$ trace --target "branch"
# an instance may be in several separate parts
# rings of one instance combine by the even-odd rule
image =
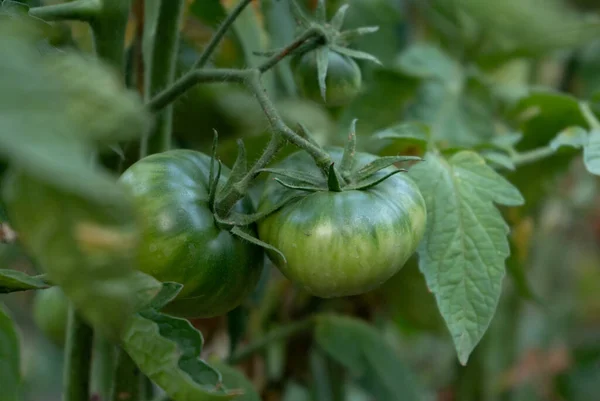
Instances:
[[[72,2],[38,7],[34,7],[29,10],[30,15],[47,21],[68,20],[75,20],[89,22],[101,12],[102,8],[102,4],[100,0],[77,0]]]
[[[199,58],[193,66],[192,69],[196,69],[204,67],[220,42],[221,42],[224,36],[234,22],[245,8],[250,4],[252,0],[241,0],[238,4],[227,17],[220,26],[203,51]]]
[[[150,37],[150,54],[145,65],[146,86],[144,92],[146,96],[151,97],[174,83],[179,40],[180,23],[183,15],[185,0],[160,0],[157,4],[157,19],[154,31]],[[170,150],[173,113],[173,108],[170,106],[157,115],[152,129],[142,142],[141,151],[141,156]]]
[[[64,392],[63,401],[88,401],[89,397],[92,350],[93,331],[77,314],[72,304],[69,309],[69,315],[67,329],[67,335],[65,349],[64,382]]]
[[[274,342],[282,340],[305,331],[311,330],[314,326],[317,318],[313,317],[304,320],[286,325],[271,331],[256,341],[239,350],[239,351],[232,354],[227,361],[230,364],[236,364],[246,359],[255,353],[262,350]]]
[[[187,73],[174,82],[171,86],[154,96],[146,105],[151,112],[156,113],[174,101],[192,87],[199,83],[232,82],[242,83],[248,74],[247,70],[223,69],[194,70]]]
[[[313,46],[305,50],[309,51],[318,46],[324,35],[316,26],[308,29],[292,43],[267,60],[258,67],[258,70],[263,73],[269,70],[286,57],[291,54],[301,46],[310,40],[314,40]]]
[[[552,156],[556,151],[548,146],[544,146],[533,150],[521,153],[518,153],[512,156],[512,160],[515,166],[519,166],[536,162],[540,160]]]

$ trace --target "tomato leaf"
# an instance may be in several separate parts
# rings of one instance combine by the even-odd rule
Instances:
[[[426,151],[428,142],[430,138],[430,129],[428,125],[420,122],[403,122],[405,123],[396,124],[376,132],[370,137],[368,142],[369,150],[373,153],[384,156],[403,154],[412,154],[423,155]]]
[[[600,175],[600,130],[593,129],[589,134],[589,138],[587,143],[584,148],[584,163],[586,167],[589,172],[596,175]]]
[[[549,145],[552,149],[556,151],[562,147],[567,146],[575,148],[581,148],[585,146],[588,142],[588,134],[586,130],[580,127],[576,126],[572,126],[567,128],[563,130],[551,141]]]
[[[0,303],[0,387],[2,390],[2,400],[11,401],[17,401],[21,398],[19,396],[21,384],[20,367],[20,342],[13,322],[6,310],[3,304]]]
[[[320,316],[316,326],[315,335],[317,344],[333,359],[345,367],[361,386],[365,388],[373,395],[374,399],[390,401],[399,400],[418,400],[422,398],[422,392],[416,380],[392,347],[386,343],[385,338],[375,329],[366,323],[356,319],[338,316]]]
[[[411,46],[401,53],[395,63],[396,68],[406,74],[412,76],[425,79],[435,79],[443,81],[451,81],[455,80],[461,76],[461,69],[460,65],[439,48],[428,44],[417,44]]]
[[[428,213],[426,234],[418,249],[420,269],[425,276],[429,288],[434,294],[441,313],[450,331],[461,363],[465,365],[470,354],[485,332],[495,312],[500,294],[505,270],[505,260],[509,255],[508,226],[493,203],[510,206],[522,205],[524,201],[518,190],[486,164],[483,158],[471,151],[460,151],[446,160],[433,154],[428,154],[425,162],[413,167],[409,173],[416,181],[425,199]]]
[[[508,170],[515,171],[516,167],[513,160],[506,153],[492,150],[485,150],[480,152],[480,155],[491,165],[495,167],[500,167]]]
[[[25,249],[41,266],[53,283],[60,285],[85,320],[108,337],[115,338],[124,327],[130,315],[140,306],[148,302],[158,290],[158,281],[133,269],[137,236],[134,213],[128,200],[122,192],[120,199],[110,197],[101,202],[92,202],[75,193],[64,192],[20,171],[12,171],[4,184],[4,198],[11,221]],[[118,185],[113,182],[112,192],[119,193]]]
[[[244,373],[237,369],[220,361],[211,361],[211,364],[221,373],[223,382],[225,388],[243,389],[243,394],[235,399],[237,401],[262,401],[253,384],[244,374]]]
[[[194,328],[188,320],[172,317],[158,312],[151,306],[134,315],[130,321],[121,339],[122,346],[139,368],[146,375],[164,390],[170,398],[176,401],[207,401],[230,400],[240,393],[237,391],[225,391],[222,387],[222,378],[219,372],[203,361],[198,358],[202,350],[203,340],[201,333]],[[160,305],[177,294],[181,287],[167,283],[152,302],[154,307]]]
[[[48,288],[50,286],[46,280],[44,275],[30,276],[22,272],[10,269],[0,269],[0,294],[13,292]]]

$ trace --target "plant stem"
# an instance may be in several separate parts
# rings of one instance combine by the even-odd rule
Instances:
[[[224,82],[228,81],[233,82],[243,82],[247,74],[247,70],[223,69],[207,69],[203,70],[194,70],[187,73],[177,80],[170,86],[154,96],[146,105],[151,112],[156,113],[166,107],[193,86],[199,83],[209,83]]]
[[[315,316],[304,320],[288,324],[273,330],[268,333],[254,342],[241,349],[230,356],[227,361],[230,364],[236,364],[246,359],[255,353],[261,351],[271,343],[282,340],[313,328],[316,322]]]
[[[114,386],[112,396],[112,401],[136,401],[140,399],[142,382],[143,377],[136,365],[130,357],[124,350],[120,349],[117,358],[117,366],[114,379]]]
[[[33,16],[47,21],[68,20],[76,20],[89,22],[101,12],[102,5],[100,0],[78,0],[73,2],[44,6],[34,7],[29,10],[29,14]]]
[[[71,304],[69,312],[65,350],[65,360],[63,381],[64,389],[63,401],[89,401],[90,391],[91,351],[93,337],[93,331],[77,314],[73,306]]]
[[[147,45],[151,57],[146,57],[145,72],[147,86],[144,92],[149,98],[171,85],[175,78],[175,74],[179,40],[180,25],[186,0],[160,0],[154,5],[158,8],[157,12],[155,29],[150,35],[150,41]],[[146,138],[142,141],[141,152],[142,157],[148,154],[159,153],[170,149],[173,113],[173,107],[170,105],[156,115],[154,126]],[[153,23],[148,21],[149,25]]]
[[[113,379],[116,360],[116,348],[114,344],[96,332],[94,336],[92,370],[92,393],[96,394],[101,401],[105,401],[109,400],[112,392]]]
[[[131,0],[101,0],[102,7],[99,13],[89,21],[92,30],[95,52],[100,59],[112,65],[118,72],[121,77],[124,77],[125,61],[124,45],[125,41],[125,35],[130,9]]]
[[[219,215],[225,216],[238,201],[243,198],[249,187],[251,182],[258,173],[260,169],[264,168],[273,158],[285,143],[284,139],[307,151],[313,158],[322,171],[327,172],[331,163],[330,155],[317,145],[309,141],[297,134],[289,127],[285,123],[280,116],[262,84],[260,71],[255,69],[251,70],[246,70],[250,73],[246,83],[250,91],[254,93],[273,130],[273,136],[268,146],[260,157],[252,166],[246,174],[225,193],[221,195],[217,203],[216,208]]]
[[[292,43],[270,58],[268,59],[257,68],[262,73],[263,73],[274,67],[278,63],[308,41],[312,39],[316,39],[313,46],[316,47],[318,46],[318,39],[321,39],[323,34],[316,27],[308,29]]]
[[[512,156],[512,160],[515,166],[519,166],[532,163],[551,156],[555,153],[554,149],[553,149],[548,146],[544,146],[533,150],[521,153],[518,153]]]
[[[231,26],[246,7],[250,4],[252,0],[241,0],[238,4],[227,17],[220,26],[209,42],[200,56],[191,69],[198,69],[204,67],[215,50]]]

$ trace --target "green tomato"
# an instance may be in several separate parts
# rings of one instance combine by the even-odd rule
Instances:
[[[347,104],[353,100],[358,94],[361,87],[362,77],[360,68],[354,60],[346,56],[333,51],[328,51],[328,66],[326,78],[326,100],[322,97],[318,81],[318,74],[316,52],[313,51],[302,54],[294,63],[294,76],[296,84],[302,95],[311,100],[321,103],[325,103],[330,106],[342,106]]]
[[[149,156],[133,164],[119,180],[130,189],[140,216],[142,235],[138,261],[139,269],[161,281],[173,281],[185,285],[175,300],[165,307],[164,312],[187,318],[211,317],[224,314],[238,306],[255,287],[261,274],[264,262],[264,255],[262,249],[233,235],[229,231],[219,228],[209,207],[209,186],[210,156],[189,150],[173,150]],[[246,198],[237,204],[235,210],[244,213],[253,213],[252,203]],[[224,184],[230,170],[223,166],[220,183]],[[255,227],[251,226],[251,233],[255,234]]]
[[[64,346],[68,316],[69,302],[67,298],[60,287],[56,286],[48,289],[37,291],[33,303],[33,318],[35,323],[48,338],[58,346]]]
[[[355,295],[369,291],[379,286],[399,271],[413,253],[424,235],[426,219],[426,209],[425,202],[416,184],[404,174],[397,174],[373,187],[365,190],[328,191],[312,192],[301,198],[288,204],[259,222],[259,238],[280,250],[286,257],[287,263],[270,251],[269,257],[285,276],[314,295],[325,298]],[[274,180],[268,180],[259,207],[259,212],[270,208],[293,190],[285,187]],[[300,169],[318,174],[318,169],[306,152],[297,152],[282,162],[282,168]],[[367,153],[356,153],[355,166],[361,166],[377,158]],[[337,165],[341,160],[343,149],[328,149],[333,160]],[[376,173],[382,175],[394,171],[391,167]]]

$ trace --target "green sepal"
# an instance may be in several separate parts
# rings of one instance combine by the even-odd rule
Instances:
[[[327,101],[326,96],[326,79],[328,70],[329,58],[328,51],[329,53],[329,49],[327,46],[323,46],[316,49],[315,51],[317,66],[318,82],[320,90],[321,95],[324,101]]]
[[[231,233],[253,244],[274,252],[280,256],[285,264],[287,264],[287,260],[282,252],[273,246],[266,243],[246,232],[239,226],[235,226],[231,229]]]
[[[301,185],[289,182],[286,182],[280,179],[276,178],[274,180],[283,186],[289,189],[296,190],[314,192],[321,191],[324,189],[317,186],[305,185]]]
[[[331,20],[330,23],[333,28],[339,31],[342,27],[345,19],[346,13],[350,5],[346,4],[341,5]]]
[[[305,194],[297,193],[289,193],[289,194],[269,208],[261,212],[249,214],[234,212],[230,212],[226,218],[222,218],[217,215],[215,215],[217,222],[229,227],[236,226],[247,226],[260,220],[275,212],[295,199],[306,196]]]
[[[357,119],[353,119],[351,123],[350,132],[348,138],[344,151],[340,167],[342,176],[345,178],[348,178],[354,166],[355,155],[356,149],[356,125]]]
[[[415,156],[385,156],[377,159],[365,165],[357,171],[354,175],[354,182],[359,182],[366,179],[375,173],[381,170],[398,163],[412,161],[423,161],[423,159],[419,157]]]
[[[299,135],[303,137],[307,140],[314,145],[319,146],[320,146],[313,136],[310,132],[310,131],[304,124],[300,123],[298,123],[300,129],[298,133]]]
[[[213,136],[213,140],[211,150],[211,159],[209,171],[209,181],[208,185],[209,193],[213,190],[214,182],[214,164],[217,157],[218,134],[217,130],[213,130],[214,134]]]
[[[321,23],[325,23],[326,21],[326,13],[325,0],[317,0],[317,5],[315,14],[317,22]]]
[[[305,12],[302,9],[297,2],[297,0],[291,0],[290,3],[292,11],[292,13],[296,21],[296,22],[300,27],[307,28],[311,25],[310,19],[306,16]]]
[[[183,284],[178,283],[174,282],[164,282],[158,294],[156,294],[147,307],[148,308],[159,310],[175,299],[183,287]]]
[[[398,169],[387,174],[379,177],[374,175],[370,177],[355,185],[351,185],[344,188],[344,190],[365,190],[373,187],[384,181],[394,175],[403,172],[408,172],[404,169]]]
[[[349,43],[362,36],[373,33],[377,32],[379,30],[379,26],[367,26],[365,27],[361,27],[344,31],[339,34],[338,41],[345,43]]]
[[[218,189],[218,185],[221,175],[222,166],[222,162],[219,160],[217,160],[218,166],[217,172],[215,177],[212,181],[212,186],[210,187],[209,194],[208,205],[209,203],[209,209],[214,212],[215,208],[215,202]],[[212,162],[211,160],[211,164],[212,166]]]
[[[274,168],[265,168],[258,170],[261,172],[265,172],[269,173],[286,178],[306,184],[318,185],[318,178],[313,175],[300,171],[282,169]]]
[[[370,61],[375,63],[379,65],[382,65],[381,61],[376,57],[368,53],[356,50],[341,46],[337,45],[331,45],[331,49],[339,53],[347,56],[352,58]]]
[[[336,168],[335,167],[335,163],[331,163],[328,173],[328,188],[330,191],[337,192],[341,192],[342,190],[342,185],[343,180],[339,175]]]
[[[237,142],[238,151],[236,159],[233,166],[229,177],[221,192],[226,194],[230,188],[237,182],[246,174],[248,170],[247,165],[247,155],[245,146],[242,139],[238,139]]]

